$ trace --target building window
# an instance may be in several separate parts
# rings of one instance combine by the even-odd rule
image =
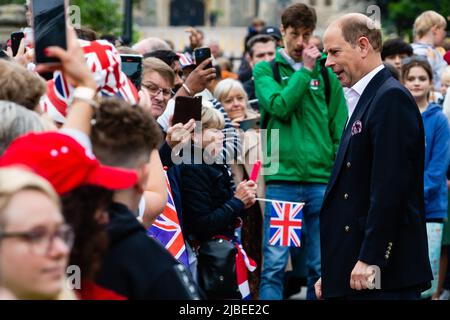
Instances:
[[[332,0],[325,0],[325,6],[331,6],[332,4]]]

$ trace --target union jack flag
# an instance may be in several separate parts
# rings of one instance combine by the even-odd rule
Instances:
[[[271,205],[270,235],[269,241],[269,245],[278,246],[291,246],[300,247],[301,243],[302,214],[304,203],[270,201]]]
[[[159,215],[151,227],[147,231],[148,235],[160,241],[171,254],[188,268],[189,266],[188,257],[184,240],[172,194],[170,184],[166,174],[166,182],[168,193],[168,199],[166,207],[161,215]]]
[[[114,46],[105,40],[89,41],[79,40],[80,47],[83,49],[86,62],[92,72],[97,85],[100,96],[116,96],[124,99],[133,104],[138,103],[138,92],[134,86],[121,69],[121,60],[120,55]],[[47,82],[47,94],[40,100],[40,106],[42,111],[48,113],[51,118],[60,123],[64,123],[67,112],[67,108],[72,102],[74,88],[70,85],[61,72],[57,71],[53,74],[53,78]]]

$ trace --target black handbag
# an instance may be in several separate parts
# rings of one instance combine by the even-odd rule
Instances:
[[[198,261],[198,284],[204,291],[208,299],[240,299],[241,295],[237,284],[236,269],[236,258],[237,250],[233,242],[220,238],[213,238],[200,244],[197,257]]]

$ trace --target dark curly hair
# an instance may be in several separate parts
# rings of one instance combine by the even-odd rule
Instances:
[[[152,150],[156,149],[162,139],[161,129],[151,115],[138,106],[132,106],[127,102],[121,99],[115,98],[108,98],[102,100],[100,107],[97,111],[95,117],[95,123],[92,129],[91,137],[94,153],[99,160],[104,164],[117,167],[136,168],[138,165],[138,161],[148,161]]]
[[[69,264],[79,266],[82,272],[82,278],[85,280],[93,280],[100,268],[103,255],[106,251],[108,246],[108,240],[105,226],[98,221],[96,215],[101,210],[107,210],[112,201],[113,192],[102,187],[90,185],[85,185],[77,188],[65,194],[61,197],[63,210],[63,214],[67,223],[71,225],[75,233],[75,240],[73,248],[71,252]]]

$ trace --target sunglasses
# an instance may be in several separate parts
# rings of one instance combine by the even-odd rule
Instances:
[[[418,62],[428,62],[428,58],[426,56],[418,55],[412,55],[414,56],[407,57],[401,60],[402,64],[402,65],[411,64],[409,63]]]

